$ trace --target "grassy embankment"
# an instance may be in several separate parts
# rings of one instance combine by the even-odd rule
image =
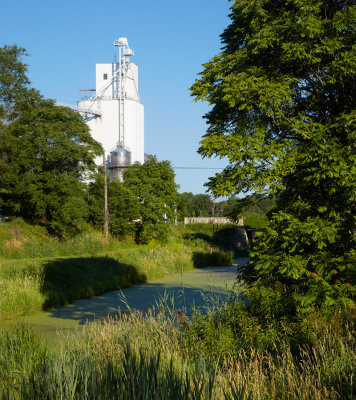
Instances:
[[[173,233],[170,241],[142,246],[133,245],[133,241],[119,242],[111,238],[107,240],[98,233],[92,231],[65,242],[61,242],[48,236],[45,230],[40,227],[27,224],[19,219],[9,223],[0,222],[0,320],[30,314],[36,311],[60,306],[79,298],[87,298],[114,289],[126,287],[177,272],[207,265],[226,265],[231,263],[231,254],[215,248],[202,240],[183,240],[183,231]]]

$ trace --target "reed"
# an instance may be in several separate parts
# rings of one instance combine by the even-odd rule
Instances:
[[[208,369],[202,359],[194,362],[185,362],[177,359],[165,349],[158,350],[149,346],[147,341],[142,347],[127,340],[121,340],[120,348],[113,349],[112,353],[103,358],[96,353],[92,354],[92,349],[87,342],[78,348],[76,339],[71,345],[67,342],[62,349],[52,353],[41,353],[38,358],[30,365],[23,356],[19,361],[9,356],[11,350],[3,357],[0,351],[0,365],[7,365],[2,370],[2,390],[1,399],[98,399],[211,399],[222,393],[215,382],[221,373],[216,369]],[[22,338],[18,336],[18,331],[8,334],[17,343],[17,353],[25,346],[32,347]],[[142,324],[141,317],[134,316],[132,320],[128,319],[123,323]],[[237,391],[241,400],[245,398],[243,392]],[[92,333],[93,337],[99,335],[97,331]],[[21,371],[19,377],[15,378],[17,371]],[[105,335],[99,334],[102,339],[106,341]]]
[[[299,346],[297,350],[285,346],[281,348],[277,343],[274,353],[253,348],[248,350],[238,349],[232,354],[222,353],[212,359],[201,345],[202,338],[193,343],[188,339],[192,322],[183,325],[172,309],[172,298],[146,313],[132,311],[85,327],[80,334],[71,334],[62,338],[62,346],[49,353],[26,327],[16,327],[14,332],[0,334],[0,380],[3,390],[2,399],[22,398],[27,399],[57,398],[90,399],[94,398],[107,399],[223,399],[258,400],[271,399],[294,400],[350,399],[354,397],[353,375],[356,366],[352,324],[341,322],[344,317],[336,312],[328,321],[320,315],[309,323],[310,334],[315,336],[314,344],[310,346]]]

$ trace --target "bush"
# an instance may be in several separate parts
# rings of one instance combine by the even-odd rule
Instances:
[[[268,352],[274,356],[284,351],[290,351],[293,356],[299,357],[302,348],[306,350],[324,344],[319,340],[326,335],[332,348],[340,352],[339,356],[343,358],[343,351],[337,338],[342,338],[343,342],[352,349],[349,335],[353,331],[356,320],[356,310],[352,308],[340,309],[330,313],[330,309],[315,310],[308,316],[296,316],[295,307],[292,299],[288,299],[286,294],[281,291],[274,291],[270,289],[256,288],[248,291],[248,299],[236,299],[219,307],[214,309],[206,315],[197,314],[192,317],[192,326],[187,335],[190,346],[207,357],[213,359],[230,356],[238,357],[241,351],[250,354],[256,351]]]

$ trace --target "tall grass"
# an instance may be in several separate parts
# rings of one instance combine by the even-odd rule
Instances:
[[[124,240],[119,241],[111,237],[105,238],[101,233],[91,230],[84,232],[73,238],[68,240],[62,241],[54,237],[49,236],[45,228],[37,225],[32,225],[25,222],[21,219],[16,219],[10,222],[0,222],[0,260],[10,260],[64,257],[80,255],[89,255],[89,256],[111,252],[120,249],[136,247],[138,248],[146,246],[135,246],[132,238],[128,237]],[[227,228],[226,226],[214,227],[210,224],[199,224],[183,226],[171,227],[170,235],[163,243],[157,242],[152,242],[149,246],[165,245],[170,244],[179,246],[184,243],[188,244],[192,247],[204,248],[206,250],[220,246],[212,240],[208,241],[204,240],[197,240],[197,237],[192,240],[182,240],[188,235],[194,233],[201,233],[207,237],[214,235],[214,228],[216,233]]]
[[[111,352],[104,355],[102,350],[93,354],[92,347],[73,336],[61,350],[50,353],[38,349],[37,339],[30,333],[26,336],[21,328],[7,335],[6,348],[0,352],[0,382],[2,386],[2,399],[142,399],[197,399],[232,398],[224,395],[218,383],[221,373],[217,368],[213,369],[207,367],[203,360],[185,361],[178,359],[165,348],[158,349],[155,345],[149,347],[149,340],[154,336],[143,338],[143,344],[115,336],[121,346],[112,346]],[[117,321],[110,325],[110,332],[102,333],[96,327],[93,332],[86,332],[90,337],[96,339],[97,343],[107,341],[107,335],[112,336],[114,327],[117,326]],[[143,324],[142,317],[135,316],[125,320],[124,324]],[[232,385],[239,399],[245,399],[244,391]],[[27,358],[28,349],[37,351],[33,356],[32,364]],[[17,345],[15,355],[13,343]],[[17,356],[19,352],[25,356]],[[107,345],[103,351],[108,351]],[[26,350],[21,353],[22,347]]]
[[[20,383],[26,377],[37,372],[41,364],[47,355],[47,349],[40,340],[33,332],[33,331],[23,324],[19,324],[14,326],[11,331],[0,331],[0,389],[8,389],[19,388]]]
[[[16,317],[33,313],[40,310],[45,302],[45,297],[43,293],[41,293],[41,288],[42,284],[40,279],[36,277],[26,276],[16,276],[12,278],[6,278],[0,279],[0,318],[12,317]]]
[[[356,365],[352,326],[346,324],[341,331],[334,325],[335,320],[341,324],[341,316],[335,313],[332,325],[320,315],[312,323],[311,334],[316,336],[312,346],[299,346],[297,351],[276,345],[275,351],[271,352],[252,348],[248,351],[239,348],[231,354],[223,353],[212,359],[201,345],[204,338],[197,339],[195,343],[189,342],[189,332],[192,326],[180,325],[171,309],[154,309],[145,314],[138,312],[127,314],[85,327],[81,334],[71,334],[62,340],[62,347],[49,354],[32,334],[22,327],[13,332],[0,334],[0,380],[3,390],[3,399],[15,398],[32,399],[53,398],[94,399],[242,399],[264,400],[268,399],[297,400],[352,399],[354,395],[353,376]]]

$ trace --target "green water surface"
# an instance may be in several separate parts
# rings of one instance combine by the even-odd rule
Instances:
[[[177,310],[184,309],[189,312],[194,306],[202,309],[209,306],[209,301],[223,301],[227,298],[229,290],[235,284],[238,266],[247,262],[247,258],[235,259],[236,265],[224,267],[210,267],[192,270],[181,274],[177,274],[118,291],[111,291],[99,296],[88,299],[77,300],[66,306],[51,310],[42,311],[32,315],[9,321],[0,321],[0,328],[8,328],[20,321],[27,324],[45,340],[50,344],[54,344],[69,331],[71,332],[80,331],[83,326],[96,320],[100,320],[118,313],[119,309],[125,311],[129,308],[144,311],[164,301]]]

